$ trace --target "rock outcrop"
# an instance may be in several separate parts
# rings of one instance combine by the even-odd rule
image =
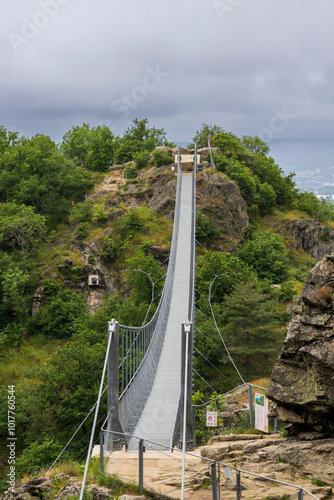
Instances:
[[[0,497],[1,500],[42,500],[46,498],[52,498],[59,500],[77,497],[79,496],[82,484],[78,478],[75,478],[61,474],[50,477],[37,477],[25,482],[23,482],[14,488],[11,488]],[[88,496],[92,500],[109,500],[111,497],[111,488],[107,488],[96,485],[88,485],[86,489]],[[119,500],[145,500],[146,496],[122,495]],[[59,491],[57,486],[58,482],[67,483]]]
[[[300,220],[287,220],[283,222],[290,238],[290,248],[294,250],[302,249],[308,254],[318,260],[322,259],[326,254],[330,254],[334,252],[334,228],[330,228],[317,220],[311,219],[304,219]]]
[[[205,173],[197,175],[197,207],[202,210],[203,214],[207,216],[223,229],[223,235],[216,244],[216,249],[224,251],[234,250],[238,243],[242,241],[249,229],[249,219],[245,202],[241,195],[240,190],[237,184],[224,175]]]
[[[291,423],[291,432],[300,436],[310,438],[325,437],[334,433],[334,304],[333,296],[334,284],[334,255],[324,257],[311,271],[304,286],[301,296],[295,298],[291,310],[293,315],[281,353],[273,370],[267,395],[275,404],[271,410],[271,416],[275,416],[282,421]]]
[[[234,250],[237,244],[243,240],[249,229],[249,219],[245,202],[236,183],[222,175],[206,172],[197,174],[197,207],[222,230],[221,236],[216,241],[212,243],[214,249],[225,251]],[[166,173],[161,175],[153,185],[154,193],[148,205],[151,210],[158,213],[163,213],[167,218],[173,215],[175,203],[176,183],[176,179],[172,178]]]
[[[153,212],[166,214],[174,210],[175,203],[176,189],[176,179],[168,180],[171,178],[166,174],[162,174],[158,182],[155,186],[154,194],[150,201],[149,200],[148,206]],[[163,184],[164,180],[167,183]]]
[[[232,464],[238,468],[290,483],[300,485],[319,498],[328,498],[332,491],[334,459],[334,439],[329,439],[310,441],[293,438],[282,438],[277,435],[229,435],[215,436],[210,445],[201,447],[201,456],[211,460],[220,461],[226,464]],[[266,495],[256,495],[255,498],[266,498]],[[322,484],[322,487],[315,488],[314,484]],[[270,495],[268,498],[277,498]]]

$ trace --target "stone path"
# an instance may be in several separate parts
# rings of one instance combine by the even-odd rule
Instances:
[[[234,466],[249,472],[241,474],[242,499],[257,500],[269,499],[274,500],[293,500],[298,498],[298,490],[272,481],[267,481],[249,474],[251,472],[304,488],[320,500],[331,497],[332,487],[334,483],[334,469],[332,465],[334,458],[334,440],[325,440],[314,442],[302,442],[285,438],[281,439],[277,436],[262,437],[258,435],[217,436],[211,444],[197,449],[192,453],[196,456],[186,455],[185,499],[202,500],[212,499],[210,463],[202,460],[201,456],[222,462],[219,467],[220,499],[236,500],[236,475]],[[144,452],[144,487],[176,499],[181,497],[182,453],[174,450],[173,453]],[[105,471],[110,474],[115,474],[126,481],[138,483],[138,454],[121,451],[111,453]],[[322,486],[312,485],[312,479],[326,484]],[[311,500],[313,496],[304,494],[304,499]]]

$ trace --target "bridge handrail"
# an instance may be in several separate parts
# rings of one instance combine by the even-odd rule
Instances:
[[[179,147],[177,184],[174,217],[173,235],[168,268],[163,291],[158,307],[151,321],[141,327],[130,327],[123,325],[119,326],[122,343],[122,361],[120,365],[122,376],[122,387],[119,408],[120,421],[124,432],[132,432],[144,406],[153,384],[155,374],[162,349],[167,323],[172,295],[174,274],[177,250],[177,240],[180,218],[180,209],[182,178],[180,151]],[[134,344],[136,348],[134,355],[131,348]]]

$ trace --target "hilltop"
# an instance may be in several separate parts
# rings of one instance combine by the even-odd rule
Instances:
[[[51,463],[94,404],[105,350],[107,321],[114,317],[123,324],[137,325],[153,315],[161,292],[169,255],[172,232],[176,182],[175,145],[168,143],[163,130],[149,128],[146,120],[137,121],[120,137],[115,137],[105,128],[75,127],[65,135],[62,145],[55,145],[48,137],[20,138],[2,129],[0,164],[0,296],[1,302],[0,341],[1,349],[0,462],[4,473],[7,466],[7,416],[8,386],[15,385],[17,444],[17,474]],[[208,135],[205,126],[194,137],[198,144],[201,168],[197,178],[197,248],[195,390],[199,399],[227,391],[240,383],[225,353],[214,323],[208,300],[209,296],[217,324],[246,380],[269,376],[283,344],[290,315],[287,306],[302,287],[308,273],[318,260],[334,250],[333,209],[331,205],[320,202],[312,195],[297,192],[291,176],[285,176],[260,139],[247,137],[240,139],[218,127],[214,129],[212,157],[206,148]],[[82,426],[78,438],[64,455],[66,459],[81,460],[85,453],[91,417]],[[182,150],[183,155],[193,155],[192,145]],[[100,418],[107,411],[103,400]]]

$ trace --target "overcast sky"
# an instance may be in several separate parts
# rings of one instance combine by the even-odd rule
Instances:
[[[334,116],[334,0],[328,0],[122,0],[2,0],[0,59],[1,79],[1,125],[30,137],[37,133],[47,134],[58,142],[66,131],[85,122],[93,126],[106,123],[116,134],[121,134],[134,118],[148,118],[150,125],[164,128],[170,141],[189,142],[203,123],[216,124],[237,135],[258,135],[267,140],[282,137],[332,137]]]

